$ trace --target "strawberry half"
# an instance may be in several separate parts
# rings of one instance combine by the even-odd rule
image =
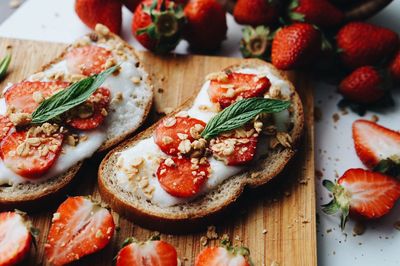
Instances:
[[[7,116],[0,115],[0,142],[8,135],[15,130],[15,128],[13,124],[9,119]]]
[[[72,73],[77,74],[82,74],[87,76],[100,73],[108,68],[107,65],[107,61],[112,60],[112,55],[111,51],[105,48],[99,46],[93,45],[86,45],[88,46],[76,47],[71,49],[66,53],[65,57],[67,65],[68,70]]]
[[[67,124],[74,128],[81,130],[89,130],[97,128],[98,126],[102,124],[107,115],[107,110],[109,105],[110,99],[110,91],[106,88],[98,88],[85,102],[79,105],[68,112],[67,117]]]
[[[153,237],[149,240],[145,242],[139,242],[133,238],[129,238],[124,242],[123,247],[119,252],[116,259],[116,266],[177,266],[178,264],[177,252],[174,246],[166,242]]]
[[[35,136],[29,136],[28,131],[17,131],[10,134],[3,139],[0,145],[0,153],[4,163],[7,167],[17,174],[30,179],[35,179],[40,177],[52,167],[56,161],[61,151],[64,136],[60,133],[49,135],[42,133]]]
[[[49,82],[33,81],[23,81],[13,85],[4,93],[4,97],[7,105],[8,110],[9,110],[13,113],[21,112],[22,113],[32,113],[39,105],[43,100],[64,89],[69,86],[69,82],[53,81]]]
[[[396,176],[400,175],[400,133],[396,131],[386,128],[371,121],[365,120],[358,120],[353,123],[352,129],[354,144],[356,152],[361,161],[368,167],[377,171],[378,171]]]
[[[201,133],[204,129],[207,124],[202,121],[194,118],[186,117],[174,117],[172,118],[165,118],[156,128],[153,135],[155,142],[164,153],[174,156],[178,155],[179,151],[179,146],[182,141],[187,140],[191,143],[195,140],[199,138]]]
[[[344,229],[349,214],[357,215],[369,219],[373,219],[381,217],[390,211],[400,196],[400,182],[393,178],[383,174],[362,169],[348,169],[338,180],[336,184],[328,180],[324,180],[323,184],[333,195],[334,199],[330,202],[322,206],[322,210],[328,214],[334,214],[340,211],[341,213],[341,228]]]
[[[27,221],[24,213],[18,212],[4,212],[0,214],[0,265],[5,266],[10,265],[14,265],[22,261],[29,252],[32,242],[32,236],[30,232],[31,227],[30,222]]]
[[[247,25],[255,26],[264,25],[271,25],[277,22],[279,18],[280,14],[280,1],[272,0],[267,1],[263,0],[238,0],[234,8],[233,14],[236,22],[240,24]]]
[[[210,166],[208,160],[203,159],[200,163],[198,159],[196,162],[192,159],[184,157],[181,158],[177,157],[173,157],[165,160],[160,164],[157,170],[157,177],[163,189],[168,193],[176,197],[186,198],[194,196],[198,193],[210,174]]]
[[[114,233],[115,226],[112,215],[107,209],[102,207],[83,196],[71,197],[62,203],[53,215],[52,224],[47,238],[47,242],[45,246],[45,253],[48,261],[54,265],[63,265],[78,260],[82,257],[96,252],[104,248],[110,241]]]
[[[270,88],[271,84],[268,78],[264,76],[262,77],[252,74],[237,73],[233,72],[234,73],[229,73],[223,74],[219,77],[215,79],[211,79],[209,88],[208,89],[208,93],[211,101],[215,103],[219,103],[221,108],[225,108],[240,99],[247,98],[262,97],[265,92]]]
[[[249,249],[244,247],[233,247],[228,243],[223,242],[221,247],[209,247],[200,252],[196,258],[194,266],[249,266],[253,265],[249,257],[250,253]]]

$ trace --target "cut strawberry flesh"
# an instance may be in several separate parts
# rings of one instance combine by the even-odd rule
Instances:
[[[271,84],[267,77],[259,77],[253,74],[233,73],[229,73],[224,77],[219,80],[215,79],[211,80],[208,92],[211,101],[215,103],[220,103],[221,108],[225,108],[241,98],[247,98],[260,97],[270,88]]]
[[[0,151],[4,164],[14,172],[19,175],[27,178],[34,179],[38,178],[50,169],[57,159],[61,151],[63,136],[61,133],[54,134],[50,136],[45,136],[44,134],[34,137],[27,138],[27,131],[19,131],[10,134],[4,138],[0,145]]]
[[[0,265],[14,265],[18,263],[24,259],[25,255],[29,252],[32,240],[31,235],[24,221],[23,217],[15,212],[4,212],[0,214]]]
[[[388,213],[400,196],[400,182],[393,178],[382,174],[361,169],[350,169],[338,180],[338,184],[344,187],[350,197],[350,210],[354,213],[361,215],[368,218],[378,218]]]
[[[190,142],[194,141],[194,137],[192,135],[190,131],[196,128],[205,128],[206,124],[202,121],[194,118],[184,117],[169,117],[161,121],[155,130],[154,134],[154,138],[155,142],[160,148],[163,152],[169,155],[175,156],[179,153],[178,146],[182,140],[179,136],[185,135],[185,136]]]
[[[83,130],[91,130],[96,128],[101,125],[106,117],[108,108],[110,101],[110,91],[105,88],[98,88],[89,98],[86,102],[76,107],[69,112],[67,122],[67,124],[76,129]]]
[[[0,141],[4,139],[7,135],[15,130],[14,126],[11,121],[10,121],[8,117],[0,115]]]
[[[69,82],[54,81],[48,82],[32,81],[22,81],[24,82],[17,83],[11,86],[4,94],[5,99],[7,106],[7,108],[13,112],[28,113],[32,113],[38,107],[40,103],[40,99],[44,99],[49,97],[59,91],[64,89],[69,86]]]
[[[235,255],[229,252],[226,248],[222,247],[210,247],[203,250],[197,257],[194,266],[233,266],[231,265],[240,266],[250,266],[250,264],[243,256],[239,254]]]
[[[157,176],[160,183],[163,189],[172,196],[185,198],[193,196],[197,194],[200,190],[202,186],[206,181],[210,173],[210,166],[208,161],[206,159],[202,164],[198,163],[192,163],[190,158],[182,158],[175,157],[164,160],[157,169]],[[172,165],[170,162],[172,159]]]
[[[400,156],[400,133],[381,126],[373,122],[365,120],[358,120],[353,123],[353,136],[355,147],[357,154],[363,163],[367,166],[371,168],[375,167],[381,160],[387,159],[393,156]]]
[[[116,266],[144,266],[142,265],[151,266],[178,266],[177,261],[178,262],[176,249],[171,245],[164,241],[149,241],[145,243],[132,243],[122,248],[118,254],[117,259]]]
[[[225,162],[228,165],[234,166],[235,165],[241,165],[245,164],[249,162],[254,158],[258,141],[258,137],[253,136],[251,137],[236,138],[224,137],[217,137],[214,143],[209,145],[211,150],[212,150],[214,157]],[[221,146],[223,147],[221,150]]]
[[[106,62],[112,58],[112,53],[105,48],[93,45],[87,45],[89,46],[78,47],[70,49],[65,56],[67,64],[68,70],[73,73],[78,74],[82,74],[87,76],[95,74],[98,74],[106,69]]]
[[[112,216],[108,210],[97,205],[87,198],[79,196],[80,197],[70,197],[60,205],[53,217],[53,222],[50,229],[45,247],[45,251],[48,261],[54,265],[63,265],[79,259],[84,256],[95,252],[102,249],[108,244],[112,237],[114,232],[115,226]]]

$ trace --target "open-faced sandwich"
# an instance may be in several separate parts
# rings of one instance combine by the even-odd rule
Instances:
[[[282,73],[269,64],[258,60],[248,60],[240,64],[229,67],[217,73],[209,74],[198,95],[184,104],[174,112],[132,139],[125,142],[110,152],[101,163],[98,178],[100,192],[103,200],[109,203],[113,209],[136,223],[161,231],[182,232],[193,230],[215,218],[239,197],[245,187],[256,187],[265,184],[281,172],[295,153],[295,148],[301,136],[304,122],[302,103],[293,86]]]
[[[0,100],[0,209],[24,208],[30,206],[39,205],[44,200],[57,195],[67,187],[71,182],[85,159],[90,157],[96,152],[106,150],[124,139],[133,132],[143,123],[151,107],[153,92],[149,82],[148,75],[142,67],[132,48],[102,25],[98,25],[93,33],[85,36],[69,47],[54,61],[43,67],[41,71],[20,82],[7,85]]]

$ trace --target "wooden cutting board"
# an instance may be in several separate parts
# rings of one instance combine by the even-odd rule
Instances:
[[[307,78],[303,74],[287,73],[300,93],[305,109],[305,133],[304,140],[295,159],[281,176],[267,186],[247,193],[240,198],[237,209],[216,225],[218,235],[228,234],[233,243],[249,247],[255,265],[313,266],[317,264],[316,249],[316,222],[314,172],[313,103],[312,90]],[[160,116],[156,114],[177,106],[199,90],[206,74],[223,68],[235,63],[239,63],[242,59],[204,56],[175,56],[159,57],[144,52],[139,54],[154,82],[155,94],[155,104],[151,119],[155,119]],[[31,74],[58,55],[65,48],[65,44],[60,44],[0,38],[0,57],[4,56],[8,49],[13,55],[8,77],[0,85],[1,90],[9,82],[16,82]],[[116,223],[119,227],[112,241],[104,250],[81,260],[77,265],[113,265],[113,259],[125,238],[131,236],[143,241],[155,233],[138,226],[113,213]],[[40,229],[37,250],[33,248],[29,257],[22,265],[46,265],[43,253],[45,241],[55,207],[43,206],[43,212],[34,214],[29,213],[34,225]],[[203,231],[196,234],[186,235],[161,235],[161,237],[176,246],[183,265],[193,265],[195,257],[203,248],[199,239],[207,233]],[[78,178],[78,182],[69,195],[91,195],[96,199],[100,199],[96,183],[96,172],[101,157],[89,160]],[[220,240],[210,240],[208,245],[218,244]]]

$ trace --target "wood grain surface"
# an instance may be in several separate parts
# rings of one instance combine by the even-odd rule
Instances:
[[[255,265],[313,266],[317,264],[316,251],[316,224],[313,147],[313,97],[308,79],[302,74],[287,73],[301,95],[305,109],[306,123],[304,139],[295,158],[284,173],[268,185],[259,189],[245,192],[234,211],[216,225],[218,235],[228,234],[234,244],[248,246]],[[149,53],[139,53],[142,61],[154,81],[155,95],[154,109],[148,124],[159,116],[158,114],[175,107],[199,90],[206,74],[238,62],[242,59],[216,57],[171,55],[166,57],[157,57]],[[0,58],[8,51],[12,53],[13,58],[8,76],[0,85],[2,89],[9,82],[16,82],[38,70],[42,64],[49,62],[65,48],[65,44],[58,44],[0,38]],[[116,223],[119,227],[110,244],[100,252],[82,259],[73,265],[114,265],[113,259],[125,238],[131,236],[143,241],[155,233],[138,226],[113,213]],[[43,206],[43,211],[39,213],[28,213],[33,221],[34,226],[41,230],[37,242],[38,249],[32,248],[31,254],[21,265],[47,265],[43,253],[44,245],[50,224],[52,214],[55,210],[54,202],[49,202],[49,206]],[[199,239],[207,233],[202,231],[196,234],[186,235],[161,235],[161,237],[176,246],[183,265],[193,265],[195,256],[204,248]],[[100,200],[96,182],[97,168],[103,154],[86,162],[73,189],[68,195],[91,195],[95,199]],[[208,245],[218,244],[220,240],[209,240]]]

